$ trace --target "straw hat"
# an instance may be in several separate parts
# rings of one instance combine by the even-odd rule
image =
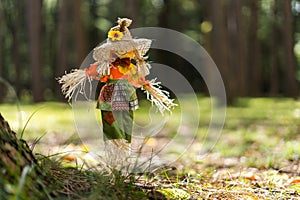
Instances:
[[[133,39],[130,32],[127,27],[129,27],[132,22],[133,21],[127,18],[119,18],[117,22],[118,22],[118,26],[112,27],[108,33],[108,37],[106,43],[103,44],[95,48],[93,52],[93,57],[101,66],[101,63],[106,62],[104,63],[109,63],[113,61],[110,57],[111,51],[122,52],[124,52],[135,51],[135,55],[137,59],[143,59],[143,57],[147,52],[150,49],[151,41],[150,39]]]

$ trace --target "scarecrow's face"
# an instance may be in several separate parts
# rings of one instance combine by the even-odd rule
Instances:
[[[132,59],[134,56],[134,52],[132,51],[129,52],[125,51],[113,51],[112,53],[112,57],[118,58],[117,57],[121,59],[124,58],[128,58]]]

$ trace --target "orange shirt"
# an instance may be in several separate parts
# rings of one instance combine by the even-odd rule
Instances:
[[[110,79],[125,79],[128,77],[126,76],[122,73],[119,71],[119,66],[114,66],[110,68]]]

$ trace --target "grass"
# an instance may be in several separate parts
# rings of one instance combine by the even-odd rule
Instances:
[[[75,128],[71,106],[64,103],[49,102],[45,103],[31,104],[26,104],[18,106],[14,104],[0,104],[0,110],[2,114],[9,122],[11,127],[19,134],[21,133],[27,121],[28,121],[28,125],[25,130],[25,134],[24,135],[25,139],[31,139],[42,135],[46,133],[60,132],[69,134],[77,132]],[[28,118],[33,114],[31,119]]]
[[[82,167],[79,157],[85,156],[88,152],[82,151],[83,147],[76,136],[76,130],[72,108],[67,104],[52,102],[30,105],[21,105],[19,111],[15,105],[7,104],[0,105],[0,111],[13,128],[21,133],[22,129],[31,114],[36,111],[28,123],[24,132],[24,139],[31,141],[44,135],[37,145],[35,151],[48,156],[40,156],[39,160],[51,180],[44,193],[48,199],[160,199],[164,197],[176,199],[294,199],[300,198],[300,171],[299,167],[300,155],[300,101],[284,98],[246,98],[240,99],[232,106],[227,107],[226,120],[221,136],[216,143],[218,135],[206,135],[211,113],[210,100],[205,97],[199,97],[200,120],[197,128],[195,141],[181,158],[171,165],[175,168],[164,168],[158,171],[148,174],[122,176],[119,172],[104,169],[99,166],[95,168]],[[166,138],[170,140],[175,137],[178,130],[178,124],[183,125],[183,134],[194,128],[197,118],[193,112],[194,108],[186,98],[181,102],[185,107],[184,112],[188,112],[187,116],[182,117],[179,109],[175,110],[172,116],[162,130],[162,134],[155,137],[152,143],[158,144]],[[141,103],[142,109],[136,112],[137,123],[142,124],[157,123],[155,115],[152,120],[145,108],[150,105],[143,101]],[[79,150],[81,154],[65,154],[49,155],[49,150],[55,145],[65,147],[61,149],[57,148],[56,151],[68,149],[72,151]],[[175,147],[171,147],[167,153],[180,154],[178,148],[186,137],[179,137]],[[6,188],[13,191],[17,186],[11,185]],[[26,186],[21,189],[26,192]],[[213,146],[212,152],[208,150]]]

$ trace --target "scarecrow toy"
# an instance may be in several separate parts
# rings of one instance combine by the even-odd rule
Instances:
[[[89,68],[83,69],[76,69],[58,79],[58,81],[62,86],[62,92],[69,101],[80,93],[85,94],[85,84],[93,80],[97,80],[105,83],[100,92],[97,103],[97,108],[101,110],[101,115],[103,127],[104,141],[110,144],[112,153],[116,155],[116,151],[128,151],[130,147],[133,123],[133,111],[138,109],[138,101],[136,93],[136,88],[140,88],[145,91],[147,97],[158,109],[162,114],[166,111],[171,111],[172,107],[176,106],[170,98],[168,92],[163,90],[155,80],[150,81],[145,78],[149,73],[150,66],[145,55],[148,51],[152,41],[148,39],[133,39],[128,28],[133,20],[126,18],[119,18],[117,26],[112,27],[108,33],[107,42],[93,49],[93,57],[95,61]]]

